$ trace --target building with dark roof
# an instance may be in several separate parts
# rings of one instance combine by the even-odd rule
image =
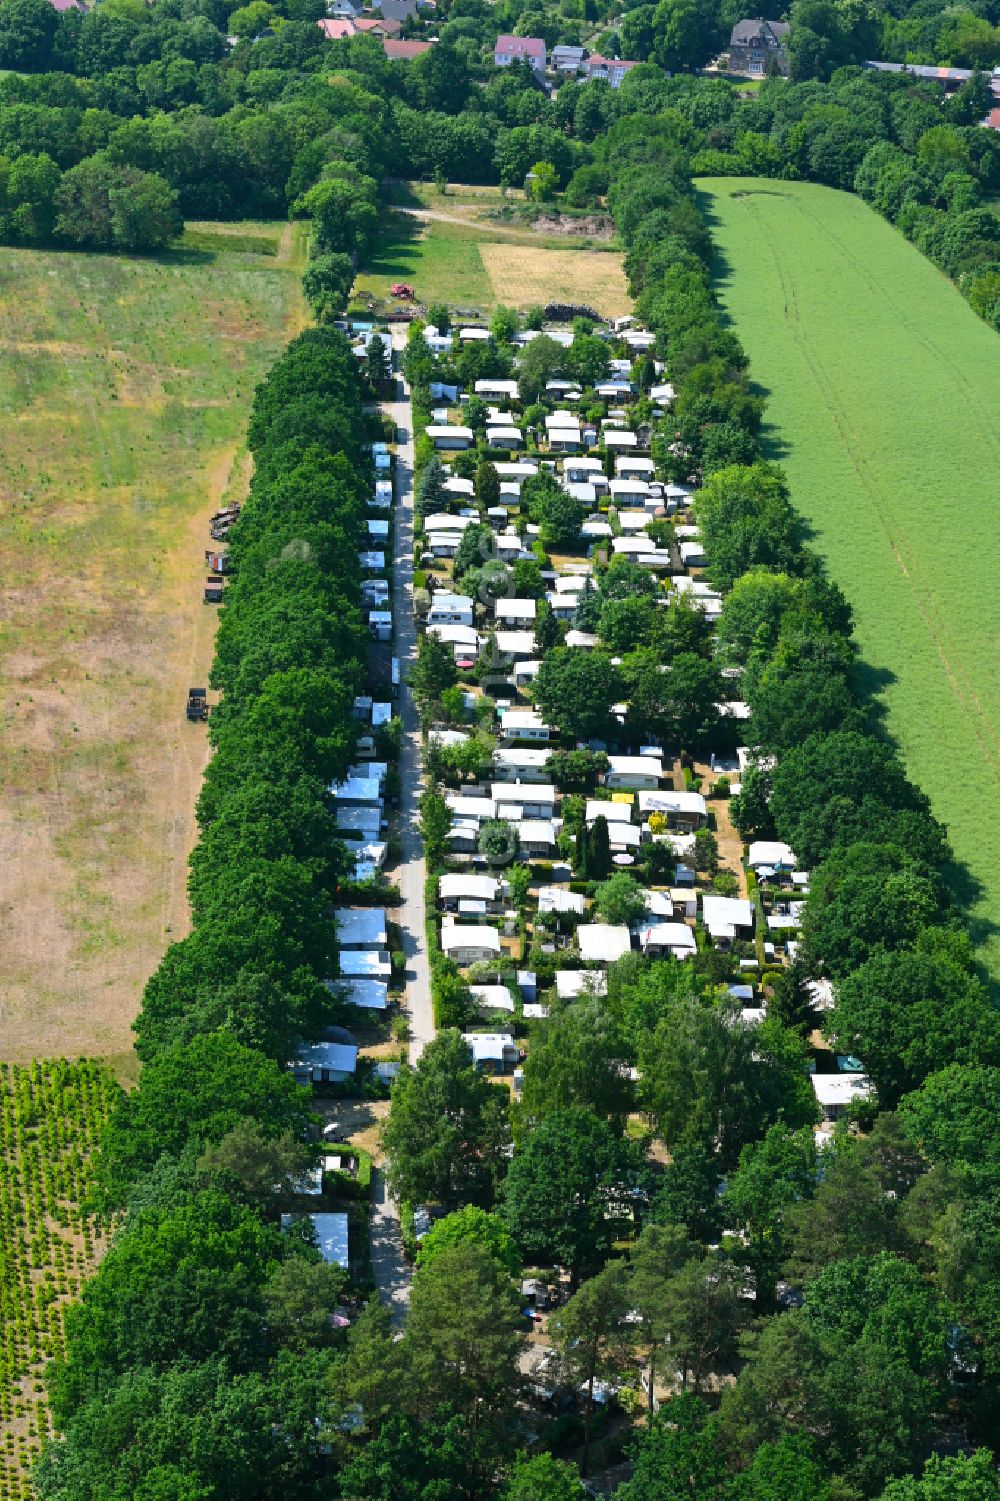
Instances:
[[[757,18],[740,20],[734,27],[731,36],[729,51],[729,71],[751,77],[764,77],[772,72],[787,76],[788,64],[786,45],[790,27],[788,23]]]

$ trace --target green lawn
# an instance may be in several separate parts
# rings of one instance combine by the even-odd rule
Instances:
[[[883,687],[888,726],[901,748],[911,775],[931,795],[936,813],[948,826],[957,857],[980,890],[973,907],[981,951],[994,976],[1000,976],[1000,717],[1000,527],[994,514],[1000,443],[1000,340],[974,315],[954,287],[895,230],[854,197],[816,185],[711,178],[700,183],[720,254],[718,288],[749,353],[754,378],[769,390],[770,453],[788,468],[795,503],[815,532],[815,542],[855,608],[861,650]]]
[[[590,247],[585,239],[537,234],[526,226],[507,227],[476,218],[470,191],[456,186],[453,196],[419,194],[407,187],[406,197],[415,206],[464,221],[422,220],[392,211],[384,217],[375,251],[355,282],[355,292],[385,298],[393,281],[405,281],[414,286],[418,300],[427,305],[436,303],[488,312],[500,302],[520,308],[552,300],[591,304],[607,316],[625,312],[631,306],[619,251]]]

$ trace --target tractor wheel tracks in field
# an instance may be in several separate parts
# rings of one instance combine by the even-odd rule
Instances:
[[[907,562],[905,542],[896,538],[881,505],[878,486],[871,473],[859,437],[853,432],[846,410],[837,398],[836,388],[813,353],[800,314],[795,285],[787,270],[765,216],[757,214],[761,240],[770,255],[784,301],[786,322],[828,410],[873,516],[883,533],[948,680],[986,762],[995,778],[1000,782],[1000,741],[961,663],[954,661],[944,647],[948,634],[933,593],[927,586],[917,587],[913,575],[919,575],[912,558]],[[885,299],[900,321],[943,366],[951,371],[969,396],[969,405],[978,408],[987,432],[991,427],[965,376],[939,354],[938,350],[914,325],[907,311],[890,297]],[[822,233],[874,292],[883,297],[883,290],[857,258],[823,224]],[[798,200],[793,200],[797,211],[813,225],[817,223]],[[756,214],[752,195],[747,195],[744,206]]]

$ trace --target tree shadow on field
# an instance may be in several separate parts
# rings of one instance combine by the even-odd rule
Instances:
[[[986,886],[965,863],[953,858],[941,864],[940,873],[960,912],[976,953],[974,960],[977,974],[989,991],[994,1005],[1000,1006],[1000,975],[991,974],[981,956],[1000,938],[1000,925],[986,914],[975,910],[987,894]],[[866,713],[864,732],[882,741],[896,753],[906,770],[906,758],[887,726],[886,690],[897,681],[896,675],[888,668],[859,659],[855,666],[854,676],[857,693]]]
[[[712,237],[712,247],[708,262],[713,290],[719,300],[719,312],[723,325],[739,337],[739,330],[730,316],[723,301],[726,289],[732,284],[734,277],[732,265],[720,246],[715,232],[719,224],[718,216],[713,213],[711,196],[703,192],[696,192],[696,200]],[[782,463],[791,451],[789,443],[777,427],[765,420],[758,435],[763,457],[774,463]],[[766,410],[772,395],[770,388],[750,376],[748,384],[751,394],[763,398]]]
[[[427,226],[424,222],[413,216],[393,213],[390,209],[383,217],[375,244],[369,256],[360,269],[361,275],[383,277],[393,280],[412,280],[420,261],[419,242]]]

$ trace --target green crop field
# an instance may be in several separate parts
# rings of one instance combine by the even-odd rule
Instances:
[[[1000,523],[993,512],[1000,450],[1000,339],[972,313],[955,288],[894,229],[852,196],[814,185],[712,178],[699,183],[719,250],[719,291],[749,353],[754,377],[769,391],[770,453],[787,467],[796,506],[814,530],[816,544],[855,608],[861,651],[884,695],[888,727],[904,753],[910,774],[931,795],[936,813],[947,824],[957,858],[978,888],[973,907],[981,951],[994,976],[1000,976],[1000,708]]]
[[[301,240],[288,224],[190,225],[179,248],[150,259],[6,249],[0,283],[0,574],[4,582],[0,621],[0,891],[5,941],[0,943],[1,1057],[22,1062],[36,1056],[100,1054],[129,1070],[130,1027],[144,983],[166,946],[187,925],[186,858],[193,834],[193,809],[207,752],[205,730],[184,720],[186,688],[206,682],[216,615],[202,600],[209,516],[224,495],[239,496],[248,476],[243,436],[254,385],[303,321]]]

